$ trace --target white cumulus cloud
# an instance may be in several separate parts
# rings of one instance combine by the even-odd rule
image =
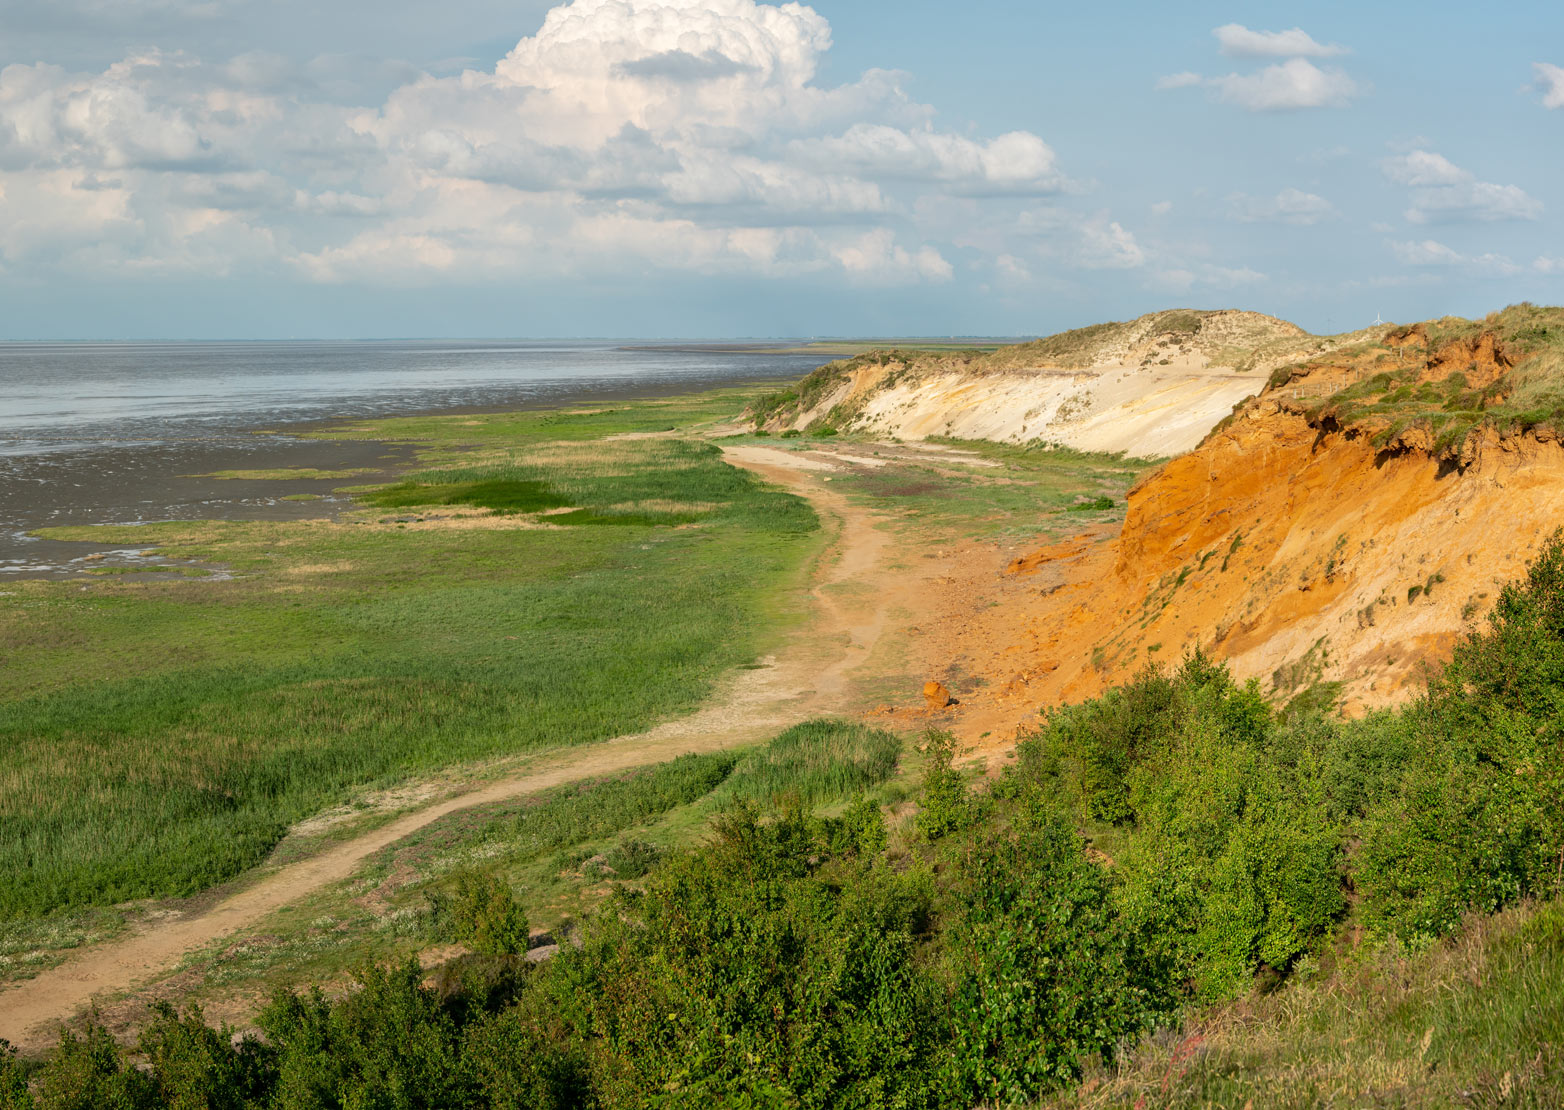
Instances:
[[[1311,108],[1346,106],[1359,92],[1359,85],[1340,68],[1321,69],[1303,58],[1292,58],[1285,62],[1268,66],[1253,74],[1236,74],[1210,79],[1207,83],[1216,89],[1220,99],[1251,111],[1288,111]]]
[[[1218,100],[1255,112],[1276,112],[1329,107],[1344,107],[1363,92],[1360,85],[1344,71],[1336,67],[1322,69],[1304,58],[1292,58],[1284,62],[1267,66],[1253,73],[1231,73],[1224,76],[1206,76],[1190,72],[1174,74],[1160,79],[1157,83],[1159,90],[1201,87],[1210,88]]]
[[[1385,160],[1381,168],[1391,182],[1412,187],[1411,206],[1405,214],[1408,221],[1417,224],[1470,221],[1535,220],[1542,214],[1543,204],[1518,186],[1477,181],[1473,174],[1437,153],[1419,149]]]
[[[1319,43],[1300,28],[1274,32],[1252,30],[1237,23],[1230,23],[1214,29],[1213,35],[1217,38],[1222,54],[1238,57],[1329,57],[1348,53],[1347,49],[1339,45]]]
[[[1462,183],[1471,180],[1471,175],[1439,154],[1423,150],[1414,150],[1409,153],[1388,159],[1383,164],[1384,172],[1390,180],[1399,184],[1414,186],[1442,186]]]
[[[1250,72],[1210,76],[1188,70],[1164,76],[1155,83],[1159,90],[1206,87],[1217,100],[1256,112],[1276,112],[1331,107],[1345,107],[1365,90],[1340,67],[1321,68],[1309,60],[1349,53],[1344,46],[1320,43],[1300,28],[1274,32],[1253,30],[1237,23],[1230,23],[1213,29],[1222,54],[1235,58],[1286,58]]]
[[[1144,265],[1147,256],[1132,233],[1117,222],[1099,218],[1082,225],[1077,258],[1080,265],[1092,269],[1131,269]]]
[[[1536,83],[1542,93],[1542,104],[1549,109],[1564,108],[1564,67],[1544,62],[1533,63],[1533,68],[1536,75]]]
[[[1478,276],[1495,277],[1509,277],[1521,272],[1522,268],[1506,256],[1492,252],[1476,255],[1463,254],[1436,240],[1426,239],[1418,241],[1392,241],[1388,244],[1396,258],[1404,264],[1421,267],[1452,267]]]
[[[185,55],[148,52],[96,72],[74,73],[45,63],[0,69],[0,265],[87,265],[106,269],[289,266],[317,281],[417,281],[432,275],[585,274],[635,265],[652,269],[779,276],[834,273],[853,280],[943,282],[953,278],[948,245],[1028,198],[1070,188],[1053,148],[1029,130],[984,137],[938,129],[933,108],[910,98],[894,69],[871,69],[840,85],[818,80],[832,34],[826,18],[804,4],[732,0],[565,0],[494,66],[446,76],[412,72],[377,104],[344,105],[306,68],[254,52],[216,65]],[[1119,225],[1104,225],[1078,265],[1124,265],[1139,249]],[[982,249],[992,265],[1007,249],[993,242]]]

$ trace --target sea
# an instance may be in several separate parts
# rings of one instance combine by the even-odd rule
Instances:
[[[391,415],[563,406],[690,391],[715,385],[798,378],[832,356],[787,350],[797,343],[713,343],[668,341],[412,340],[408,341],[104,343],[0,343],[0,578],[68,575],[105,554],[100,545],[50,542],[29,533],[53,525],[192,519],[320,516],[322,506],[282,500],[286,486],[198,478],[215,470],[310,466],[328,469],[410,462],[410,449],[299,438],[299,432],[333,422]]]

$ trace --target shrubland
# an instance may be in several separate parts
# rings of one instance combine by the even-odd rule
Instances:
[[[671,854],[592,913],[554,959],[535,965],[504,951],[457,958],[428,979],[416,964],[366,968],[343,997],[280,992],[259,1020],[260,1035],[233,1041],[192,1012],[161,1011],[141,1036],[136,1066],[95,1027],[69,1037],[37,1071],[0,1063],[0,1106],[49,1108],[85,1106],[975,1106],[1039,1101],[1096,1106],[1447,1105],[1459,1100],[1548,1107],[1564,1099],[1564,933],[1560,925],[1559,704],[1564,686],[1564,537],[1556,535],[1411,706],[1354,722],[1335,719],[1314,700],[1282,712],[1199,653],[1091,701],[1053,711],[1003,772],[981,785],[962,772],[949,737],[928,735],[919,819],[890,825],[866,795],[832,816],[775,790],[733,791],[704,844]],[[805,732],[779,744],[751,768],[817,765],[831,743]],[[469,918],[515,919],[504,890],[471,883]],[[877,740],[860,735],[847,761],[875,765]],[[857,788],[849,772],[827,794]]]

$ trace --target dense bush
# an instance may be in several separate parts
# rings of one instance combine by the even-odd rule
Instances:
[[[1089,702],[1053,713],[1039,734],[1021,745],[1018,773],[1074,808],[1077,820],[1119,825],[1115,896],[1147,959],[1160,963],[1164,975],[1191,984],[1198,998],[1220,998],[1234,994],[1261,965],[1283,970],[1320,940],[1344,907],[1340,865],[1342,834],[1329,816],[1321,765],[1300,737],[1310,721],[1282,729],[1255,684],[1237,687],[1226,670],[1196,652],[1170,675],[1150,666],[1130,684]]]
[[[443,921],[450,939],[465,946],[474,952],[487,955],[511,955],[525,953],[528,947],[529,931],[527,916],[510,888],[497,876],[464,870],[457,877],[454,890],[450,895],[435,895],[436,916]]]
[[[964,1091],[966,1098],[1008,1102],[1034,1099],[1038,1093],[1076,1079],[1088,1056],[1109,1056],[1121,1040],[1139,1031],[1156,1011],[1155,1001],[1166,993],[1155,967],[1140,959],[1123,917],[1114,910],[1110,873],[1086,859],[1080,837],[1063,816],[1042,805],[1033,793],[1010,835],[988,834],[969,846],[961,858],[959,896],[964,911],[950,941],[950,957],[960,973],[951,1008],[953,1090]]]
[[[951,733],[932,730],[925,735],[927,764],[925,769],[920,807],[916,820],[918,829],[927,839],[934,840],[970,825],[975,815],[974,804],[961,773],[953,766],[958,747]]]
[[[1417,741],[1409,746],[1399,783],[1370,813],[1360,878],[1374,921],[1409,938],[1437,936],[1452,930],[1467,911],[1490,912],[1524,897],[1557,890],[1564,872],[1564,536],[1556,532],[1544,545],[1524,580],[1505,585],[1489,617],[1489,628],[1469,634],[1456,648],[1449,664],[1431,680],[1425,697],[1406,711],[1403,720]]]

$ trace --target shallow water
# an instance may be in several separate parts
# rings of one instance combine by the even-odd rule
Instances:
[[[330,504],[281,500],[296,489],[283,483],[226,482],[180,477],[230,468],[295,467],[392,469],[408,460],[408,451],[377,444],[299,440],[287,433],[320,422],[411,413],[549,406],[696,389],[720,383],[798,377],[826,360],[823,356],[788,354],[760,345],[745,349],[692,345],[635,348],[620,341],[442,341],[0,344],[0,578],[74,573],[96,546],[40,540],[26,533],[50,525],[218,518],[297,518],[320,515]]]
[[[658,388],[802,374],[825,360],[817,356],[698,348],[629,349],[616,341],[376,341],[334,342],[67,344],[0,344],[0,455],[16,456],[123,447],[325,419],[355,418],[456,407],[506,406],[576,398],[628,387]]]

